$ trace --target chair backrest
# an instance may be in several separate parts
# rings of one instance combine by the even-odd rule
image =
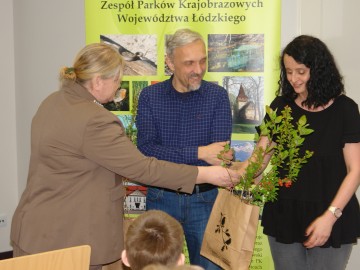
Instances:
[[[0,269],[3,270],[89,270],[90,260],[91,247],[87,245],[82,245],[84,246],[79,246],[67,248],[45,252],[2,260],[0,260]]]

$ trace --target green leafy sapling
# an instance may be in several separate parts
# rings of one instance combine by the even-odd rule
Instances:
[[[246,168],[245,173],[240,179],[239,183],[235,186],[235,190],[239,190],[240,197],[252,204],[261,206],[266,202],[276,200],[279,186],[289,187],[296,181],[303,164],[307,163],[309,158],[313,155],[313,151],[305,150],[304,154],[300,154],[300,148],[303,144],[305,137],[314,131],[310,129],[305,115],[301,116],[294,127],[291,109],[288,105],[282,110],[279,116],[276,111],[267,106],[266,111],[268,117],[264,120],[260,126],[260,135],[257,134],[255,140],[257,143],[261,136],[267,136],[269,142],[265,148],[260,147],[256,147],[251,157],[248,161],[248,165]],[[262,172],[265,155],[271,155],[269,168]],[[281,178],[279,174],[280,169],[285,172],[285,177]],[[259,183],[254,183],[254,178],[260,178]]]

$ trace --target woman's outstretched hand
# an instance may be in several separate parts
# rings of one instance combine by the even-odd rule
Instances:
[[[225,168],[221,166],[211,166],[207,167],[198,167],[199,171],[199,176],[198,174],[197,182],[198,184],[203,183],[209,183],[220,187],[229,188],[233,188],[239,181],[241,175],[240,174],[238,170],[234,170],[230,168]]]

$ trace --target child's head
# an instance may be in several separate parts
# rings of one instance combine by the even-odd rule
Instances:
[[[156,263],[168,266],[174,266],[180,264],[184,264],[185,259],[183,254],[184,234],[181,224],[175,219],[163,211],[155,210],[150,210],[142,214],[131,223],[126,234],[125,249],[122,253],[122,261],[126,266],[130,266],[132,270],[139,270],[147,265]]]

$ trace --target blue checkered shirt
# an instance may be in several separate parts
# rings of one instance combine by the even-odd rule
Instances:
[[[202,166],[209,165],[205,162],[198,159],[198,146],[205,146],[214,142],[227,141],[231,139],[232,125],[232,121],[230,104],[227,92],[224,88],[209,82],[203,80],[199,90],[185,93],[180,93],[176,91],[172,85],[172,77],[170,79],[147,87],[142,90],[139,99],[136,126],[138,130],[138,148],[144,155],[155,157],[161,160],[165,160],[177,163]]]

